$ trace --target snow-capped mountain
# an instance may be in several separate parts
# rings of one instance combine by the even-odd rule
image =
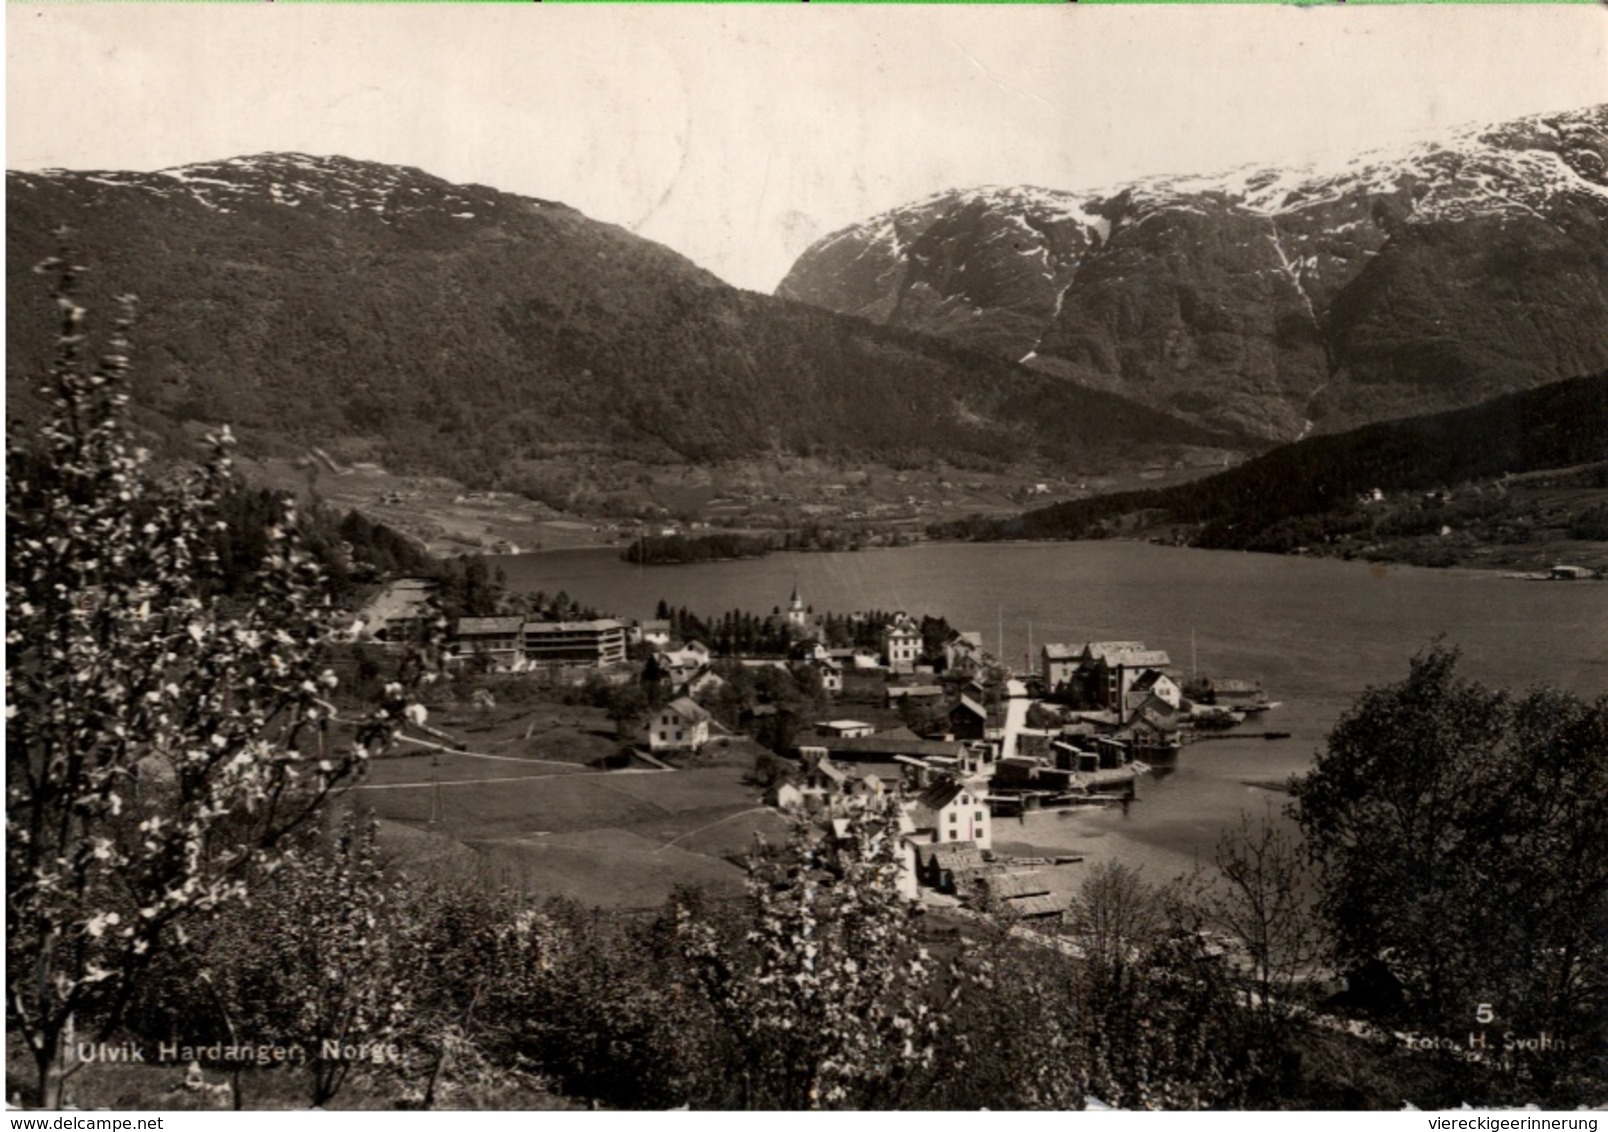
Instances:
[[[350,212],[369,212],[384,224],[408,216],[444,214],[456,219],[475,219],[477,209],[485,213],[506,205],[510,197],[480,185],[458,186],[415,169],[333,156],[318,156],[291,152],[261,154],[186,165],[150,172],[74,172],[62,170],[8,173],[8,187],[25,191],[48,185],[74,184],[83,192],[95,193],[96,186],[137,190],[153,196],[191,200],[210,211],[227,215],[239,208],[270,204],[293,208],[309,205]],[[552,203],[526,199],[525,203],[533,208]]]
[[[1028,187],[988,187],[944,192],[831,234],[805,251],[779,287],[777,294],[904,327],[934,332],[1213,426],[1278,440],[1416,412],[1471,404],[1501,392],[1602,368],[1608,361],[1608,105],[1477,128],[1327,168],[1243,169],[1212,176],[1162,176],[1114,188],[1076,192]]]

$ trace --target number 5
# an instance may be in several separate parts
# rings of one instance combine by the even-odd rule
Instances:
[[[1491,1005],[1486,1003],[1478,1004],[1476,1015],[1476,1021],[1482,1024],[1487,1024],[1493,1021],[1494,1017]]]

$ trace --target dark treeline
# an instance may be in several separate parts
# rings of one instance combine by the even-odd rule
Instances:
[[[682,641],[701,641],[717,656],[785,657],[801,639],[799,632],[791,627],[779,606],[767,614],[735,609],[716,616],[700,615],[682,607],[671,607],[662,599],[658,602],[655,617],[668,622],[672,636]],[[874,610],[848,614],[827,613],[816,615],[812,608],[806,610],[805,636],[831,648],[861,648],[875,651],[881,649],[884,629],[894,618],[892,611]],[[924,615],[917,624],[923,638],[923,653],[929,659],[941,656],[943,645],[955,635],[945,618]]]
[[[929,528],[933,536],[977,540],[1103,537],[1111,520],[1137,512],[1150,512],[1156,521],[1196,527],[1191,543],[1208,548],[1283,549],[1343,528],[1357,514],[1359,497],[1377,488],[1387,492],[1444,487],[1478,479],[1608,460],[1608,373],[1560,382],[1499,398],[1473,408],[1380,424],[1284,446],[1232,470],[1173,488],[1128,492],[1058,504],[1009,519],[968,519]]]
[[[725,532],[716,532],[697,536],[670,535],[666,536],[644,536],[631,543],[621,554],[626,562],[644,564],[675,564],[745,558],[764,557],[773,547],[768,538]]]

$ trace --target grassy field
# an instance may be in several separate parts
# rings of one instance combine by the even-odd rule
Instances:
[[[586,773],[588,768],[572,762],[525,759],[506,756],[489,756],[451,752],[434,752],[379,759],[370,763],[362,788],[391,788],[399,784],[429,783],[435,775],[444,784],[522,777],[549,777],[555,775]]]
[[[434,785],[404,785],[362,788],[362,799],[382,819],[386,846],[406,861],[428,861],[432,871],[449,867],[541,895],[567,895],[599,906],[641,908],[657,907],[677,885],[702,884],[731,893],[740,890],[742,871],[726,857],[749,847],[757,830],[773,840],[786,835],[781,817],[759,803],[756,789],[741,782],[741,772],[728,765],[687,770],[598,772],[569,770],[492,780],[465,778]]]
[[[589,905],[611,908],[646,909],[661,907],[677,886],[698,885],[717,897],[735,897],[743,892],[743,873],[732,864],[719,858],[673,846],[667,848],[657,841],[623,829],[609,828],[481,845],[489,877],[499,883],[516,887],[537,896],[565,896]]]
[[[774,841],[786,837],[785,820],[761,803],[758,788],[745,780],[757,752],[747,740],[721,740],[674,770],[634,769],[606,771],[587,764],[620,748],[614,728],[597,708],[562,703],[559,695],[506,686],[491,709],[453,700],[433,706],[430,723],[442,732],[427,749],[403,744],[397,754],[374,761],[354,794],[381,819],[383,844],[401,863],[422,873],[517,887],[536,895],[563,895],[608,908],[651,908],[660,905],[677,885],[703,885],[728,896],[741,892],[743,871],[731,860],[750,847],[757,832]]]

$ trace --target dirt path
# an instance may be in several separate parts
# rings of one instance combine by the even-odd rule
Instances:
[[[514,756],[500,755],[462,750],[439,743],[407,736],[399,736],[398,742],[410,744],[445,753],[471,758],[475,758],[493,761],[549,765],[577,766],[579,764],[557,760],[547,760]]]
[[[653,851],[657,853],[674,846],[678,842],[715,827],[733,819],[755,813],[771,811],[774,807],[764,806],[758,806],[734,813],[698,828],[679,835]]]

